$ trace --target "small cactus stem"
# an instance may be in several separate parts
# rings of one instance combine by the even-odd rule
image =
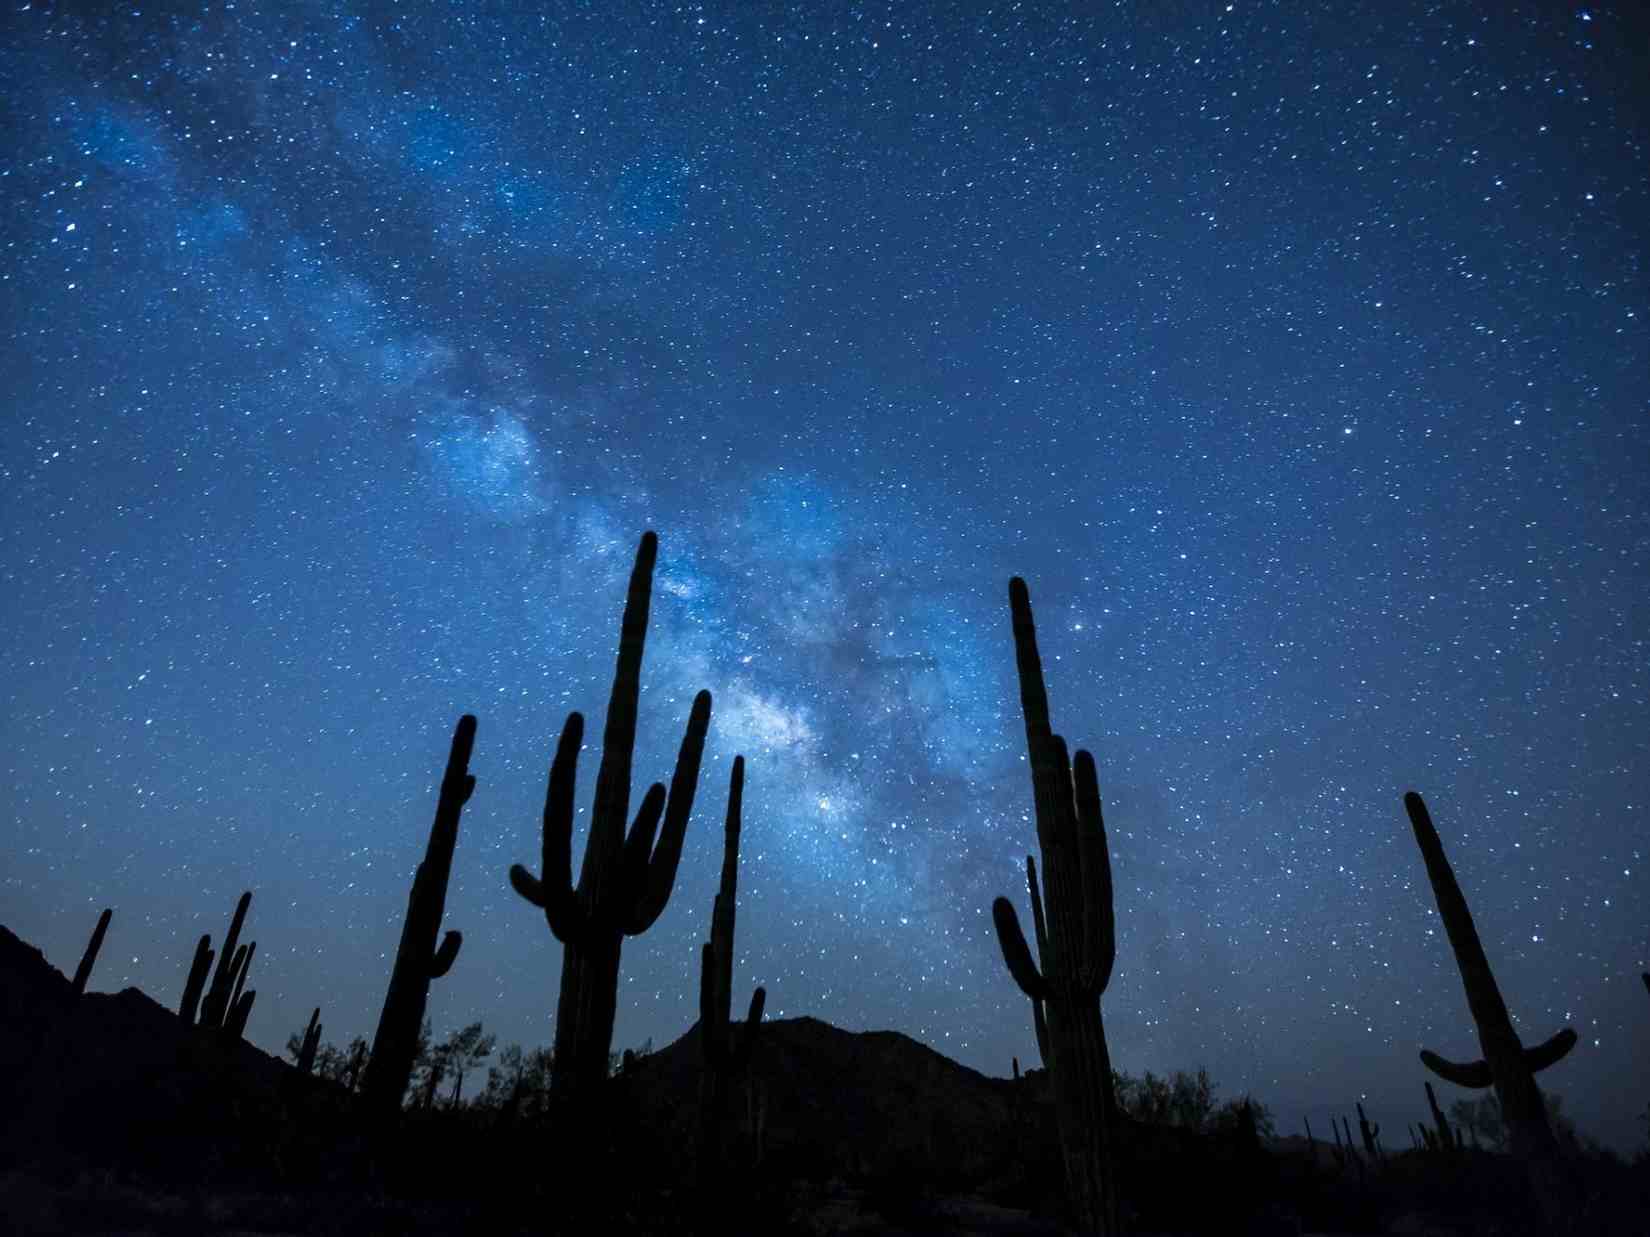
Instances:
[[[1452,1130],[1444,1113],[1439,1105],[1431,1081],[1425,1081],[1424,1085],[1430,1111],[1436,1128],[1439,1149],[1451,1149],[1459,1146],[1458,1140]]]
[[[249,989],[236,998],[226,1018],[223,1030],[232,1041],[244,1038],[245,1029],[257,994],[256,990]]]
[[[319,1020],[320,1008],[316,1006],[305,1030],[295,1068],[300,1075],[310,1075],[313,1071],[322,1032],[322,1026]]]
[[[605,1080],[614,1024],[623,936],[645,933],[665,909],[674,886],[698,778],[712,702],[708,690],[695,696],[669,790],[657,783],[650,787],[626,833],[642,665],[658,539],[650,530],[641,537],[620,624],[619,649],[608,707],[589,835],[576,889],[571,882],[571,860],[577,763],[585,721],[579,712],[568,715],[551,767],[543,817],[541,873],[536,876],[519,864],[510,869],[510,882],[520,896],[543,911],[549,927],[564,948],[556,1021],[552,1094],[561,1102],[591,1098]]]
[[[229,1009],[235,969],[240,965],[241,956],[237,953],[239,938],[252,897],[251,891],[244,891],[237,903],[228,932],[217,956],[218,964],[209,989],[201,1002],[199,1019],[201,1026],[222,1027]]]
[[[244,953],[240,958],[239,964],[235,971],[235,979],[230,1000],[231,1009],[240,1000],[248,973],[257,947],[257,941],[251,941],[244,949]]]
[[[1315,1148],[1315,1139],[1310,1124],[1309,1118],[1303,1116],[1303,1120],[1306,1132],[1309,1149]]]
[[[210,934],[204,934],[199,938],[186,980],[186,984],[179,1007],[179,1017],[187,1027],[195,1025],[198,1008],[214,955],[210,945],[211,939]]]
[[[365,1105],[378,1121],[388,1120],[398,1114],[410,1080],[432,980],[447,974],[462,945],[462,933],[449,930],[438,945],[461,814],[476,787],[468,768],[478,725],[474,715],[464,714],[455,727],[424,856],[414,874],[397,953],[362,1085]]]
[[[1466,902],[1421,795],[1411,791],[1404,796],[1405,807],[1432,886],[1436,903],[1454,954],[1484,1055],[1481,1060],[1461,1066],[1423,1050],[1420,1059],[1436,1074],[1461,1086],[1494,1087],[1513,1153],[1524,1163],[1539,1204],[1554,1232],[1566,1230],[1579,1198],[1579,1185],[1564,1162],[1533,1074],[1563,1058],[1578,1038],[1572,1029],[1565,1028],[1543,1043],[1526,1050],[1513,1027]]]
[[[1378,1158],[1377,1145],[1376,1140],[1379,1130],[1378,1124],[1372,1125],[1368,1120],[1360,1100],[1355,1105],[1360,1121],[1360,1133],[1367,1154],[1373,1159]]]
[[[112,915],[112,908],[105,908],[101,913],[88,944],[78,965],[72,981],[72,991],[75,998],[83,995],[104,940]]]
[[[1115,923],[1110,859],[1094,762],[1085,750],[1070,756],[1064,739],[1052,731],[1047,694],[1028,591],[1023,579],[1010,581],[1009,599],[1042,871],[1042,899],[1037,897],[1034,865],[1028,865],[1028,890],[1032,897],[1037,955],[1034,959],[1011,901],[1000,897],[993,902],[993,918],[1006,966],[1025,995],[1043,1006],[1047,1045],[1045,1058],[1054,1092],[1069,1206],[1079,1232],[1109,1235],[1120,1231],[1110,1132],[1116,1108],[1100,1003],[1115,962]],[[1039,901],[1047,911],[1039,925]]]
[[[1012,1078],[1016,1083],[1020,1081],[1021,1077],[1020,1065],[1017,1056],[1011,1057],[1012,1073]]]

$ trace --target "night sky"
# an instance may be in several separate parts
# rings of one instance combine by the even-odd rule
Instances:
[[[71,971],[101,906],[116,909],[93,989],[136,985],[174,1007],[199,933],[221,938],[239,891],[254,889],[251,1039],[277,1053],[317,1003],[333,1042],[373,1032],[454,722],[481,719],[445,922],[466,944],[429,1005],[438,1034],[479,1018],[505,1042],[549,1042],[562,950],[505,874],[537,860],[545,771],[567,711],[591,718],[578,802],[589,806],[627,573],[642,530],[661,535],[633,797],[668,774],[695,690],[716,696],[705,767],[674,898],[653,931],[626,943],[614,1048],[672,1041],[694,1022],[732,755],[748,757],[734,1004],[765,983],[771,1015],[903,1031],[988,1074],[1036,1061],[1029,1008],[1002,965],[988,908],[998,893],[1025,907],[1023,857],[1035,844],[1006,594],[1012,574],[1031,585],[1057,729],[1097,755],[1117,881],[1118,964],[1104,1003],[1114,1064],[1135,1073],[1207,1066],[1225,1098],[1253,1089],[1288,1131],[1363,1097],[1391,1148],[1425,1111],[1419,1047],[1468,1060],[1480,1050],[1400,795],[1425,794],[1525,1041],[1575,1026],[1582,1043],[1542,1079],[1589,1132],[1623,1148],[1644,1143],[1650,786],[1650,43],[1638,4],[740,4],[717,5],[413,5],[13,6],[0,20],[0,680],[0,920]]]

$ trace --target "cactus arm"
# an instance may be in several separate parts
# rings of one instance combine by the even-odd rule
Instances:
[[[1490,1087],[1494,1081],[1488,1062],[1481,1059],[1470,1063],[1460,1063],[1449,1060],[1423,1048],[1420,1053],[1420,1060],[1425,1067],[1443,1080],[1465,1088],[1481,1089]]]
[[[712,708],[712,696],[708,690],[702,690],[695,696],[673,774],[657,845],[646,871],[646,887],[639,888],[625,927],[627,935],[638,935],[652,926],[664,909],[673,890],[700,771]]]
[[[230,999],[230,1008],[232,1009],[241,996],[256,949],[256,941],[252,941],[245,947],[235,972],[235,980]]]
[[[1047,950],[1047,930],[1043,902],[1034,859],[1029,853],[1026,857],[1026,869],[1028,892],[1032,910],[1035,940],[1038,958],[1043,957]],[[1040,1059],[1046,1069],[1049,1059],[1048,1029],[1043,1000],[1031,998],[1035,1037]]]
[[[450,970],[462,946],[462,933],[456,930],[446,931],[442,942],[432,957],[429,968],[429,975],[431,979],[444,977]]]
[[[1080,749],[1073,759],[1074,794],[1077,817],[1079,853],[1084,886],[1085,939],[1084,986],[1102,993],[1107,987],[1114,968],[1116,949],[1113,887],[1109,851],[1093,755]]]
[[[223,1027],[226,1034],[233,1039],[242,1039],[257,994],[257,990],[246,990],[231,1006]]]
[[[533,877],[522,865],[512,865],[509,882],[519,895],[544,912],[553,934],[564,943],[583,938],[589,927],[589,916],[573,889],[571,871],[571,837],[575,811],[576,772],[578,756],[583,741],[584,721],[582,714],[574,712],[567,716],[551,766],[543,815],[541,859],[542,878]]]
[[[1038,1003],[1049,997],[1049,986],[1032,957],[1013,905],[1007,898],[999,897],[994,900],[992,908],[993,919],[1004,960],[1012,976],[1024,994]]]
[[[179,1016],[186,1026],[193,1026],[196,1021],[198,1008],[207,975],[211,968],[214,952],[210,947],[210,934],[203,934],[199,939],[187,978],[179,1009]]]
[[[1562,1029],[1543,1043],[1526,1049],[1524,1053],[1525,1066],[1533,1073],[1543,1070],[1563,1059],[1576,1045],[1578,1037],[1574,1030],[1566,1027]]]
[[[666,790],[663,783],[652,783],[644,795],[624,844],[623,868],[627,887],[638,890],[645,888],[648,864],[652,854],[661,816],[666,805]]]
[[[1493,1076],[1489,1064],[1482,1059],[1463,1064],[1450,1061],[1424,1049],[1420,1055],[1424,1065],[1445,1080],[1466,1088],[1482,1089],[1493,1085]],[[1523,1050],[1524,1064],[1532,1074],[1545,1069],[1563,1059],[1576,1045],[1578,1037],[1572,1028],[1564,1028],[1542,1043]]]
[[[72,981],[72,993],[77,997],[84,993],[112,917],[112,908],[105,908],[101,913],[88,944],[78,965]]]

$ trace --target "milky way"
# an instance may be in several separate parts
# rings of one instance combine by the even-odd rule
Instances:
[[[68,968],[104,904],[116,914],[93,987],[138,986],[173,1004],[194,943],[251,887],[258,999],[248,1035],[276,1052],[319,1003],[330,1040],[372,1032],[454,721],[481,719],[446,920],[466,945],[430,1002],[438,1032],[480,1018],[506,1042],[548,1043],[561,950],[505,874],[536,859],[545,770],[566,712],[603,713],[629,560],[645,527],[662,537],[641,709],[638,784],[666,778],[694,691],[715,693],[710,746],[674,899],[652,932],[626,945],[615,1047],[671,1041],[693,1022],[732,755],[749,759],[735,994],[767,984],[770,1013],[904,1031],[989,1074],[1035,1059],[1028,1009],[1000,961],[987,908],[999,892],[1024,900],[1023,857],[1035,843],[1005,594],[1011,574],[1031,584],[1058,729],[1097,755],[1117,875],[1118,965],[1105,1005],[1114,1062],[1134,1073],[1206,1065],[1226,1096],[1252,1089],[1288,1129],[1359,1099],[1391,1130],[1424,1115],[1419,1047],[1467,1059],[1477,1042],[1400,798],[1426,794],[1525,1040],[1574,1025],[1582,1044],[1542,1079],[1595,1136],[1640,1145],[1646,1006],[1650,564],[1648,41],[1638,8],[1380,3],[1365,4],[544,6],[551,12],[297,4],[200,12],[27,5],[0,18],[0,325],[6,333],[0,496],[4,923]]]

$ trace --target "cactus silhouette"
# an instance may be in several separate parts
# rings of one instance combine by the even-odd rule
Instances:
[[[583,716],[575,711],[567,717],[551,767],[543,817],[541,875],[536,878],[519,864],[510,869],[510,882],[520,896],[541,910],[564,951],[555,1031],[552,1094],[561,1100],[589,1094],[607,1077],[623,937],[647,932],[666,906],[675,882],[711,712],[711,693],[702,690],[694,699],[669,792],[658,782],[649,788],[626,835],[643,655],[658,537],[651,530],[643,535],[635,560],[621,622],[620,645],[606,719],[589,836],[577,888],[571,882],[571,849],[577,759],[583,736]]]
[[[1045,913],[1034,857],[1028,854],[1026,858],[1026,867],[1028,894],[1032,912],[1035,942],[1039,960],[1046,955],[1048,947]],[[1044,1068],[1049,1065],[1048,1030],[1043,1000],[1031,995],[1035,1039],[1039,1052],[1039,1058]]]
[[[83,995],[104,940],[112,915],[112,908],[105,908],[101,913],[72,981],[72,993],[77,997]]]
[[[251,890],[240,895],[228,933],[218,954],[218,966],[213,975],[212,983],[200,1005],[200,1025],[215,1028],[223,1026],[230,1007],[235,977],[245,956],[237,951],[237,944],[252,897]]]
[[[1437,1102],[1431,1082],[1427,1080],[1424,1085],[1431,1114],[1433,1118],[1436,1132],[1432,1137],[1436,1139],[1436,1144],[1439,1150],[1454,1150],[1460,1146],[1458,1137],[1452,1130],[1444,1113]],[[1423,1134],[1432,1133],[1423,1125]],[[1428,1145],[1432,1145],[1431,1138]]]
[[[1356,1102],[1355,1106],[1360,1119],[1360,1134],[1367,1153],[1373,1161],[1380,1159],[1381,1155],[1377,1141],[1380,1127],[1378,1123],[1373,1124],[1369,1122],[1362,1106],[1361,1102]]]
[[[736,1077],[748,1067],[765,1006],[766,990],[759,986],[753,992],[743,1035],[737,1035],[730,1023],[738,854],[741,829],[744,758],[739,756],[734,759],[730,782],[720,886],[714,901],[710,940],[703,945],[701,960],[700,1029],[704,1068],[701,1081],[700,1108],[699,1166],[702,1187],[715,1191],[721,1184],[726,1148],[728,1103]]]
[[[233,967],[234,980],[228,1009],[233,1010],[241,998],[246,979],[257,947],[256,941],[252,941],[248,945],[237,951],[237,964]]]
[[[1567,1027],[1536,1047],[1525,1049],[1513,1027],[1464,898],[1422,797],[1411,791],[1403,799],[1463,982],[1484,1057],[1468,1064],[1453,1063],[1425,1049],[1419,1053],[1424,1066],[1445,1080],[1470,1089],[1494,1087],[1513,1153],[1525,1162],[1537,1199],[1555,1232],[1567,1229],[1575,1192],[1574,1183],[1562,1165],[1560,1150],[1548,1120],[1545,1104],[1534,1080],[1535,1073],[1561,1060],[1576,1043],[1576,1033]]]
[[[186,984],[179,1008],[179,1015],[186,1026],[193,1026],[196,1021],[198,1007],[215,952],[210,948],[211,934],[203,934],[199,939],[186,980]]]
[[[399,1112],[418,1052],[419,1034],[424,1022],[431,980],[446,975],[463,945],[461,932],[448,931],[438,944],[461,813],[475,789],[475,779],[468,771],[477,729],[476,717],[465,713],[455,727],[424,858],[416,868],[396,958],[362,1084],[365,1106],[381,1120]]]
[[[226,1017],[223,1029],[224,1034],[231,1040],[242,1039],[257,994],[256,990],[248,989],[234,1000]]]
[[[1046,932],[1038,931],[1039,958],[1032,957],[1012,903],[1001,896],[993,902],[993,917],[1005,963],[1024,994],[1044,1006],[1048,1050],[1045,1059],[1053,1087],[1070,1206],[1076,1226],[1085,1233],[1110,1234],[1120,1231],[1109,1131],[1115,1110],[1112,1077],[1100,1006],[1115,960],[1115,926],[1110,861],[1094,762],[1085,750],[1068,760],[1066,741],[1051,730],[1048,703],[1027,586],[1016,577],[1009,588],[1018,673],[1032,777],[1036,822],[1046,893]],[[1032,878],[1034,917],[1038,909]]]
[[[320,1008],[316,1007],[306,1028],[295,1065],[296,1071],[301,1075],[312,1074],[321,1038],[322,1026],[319,1021]]]

